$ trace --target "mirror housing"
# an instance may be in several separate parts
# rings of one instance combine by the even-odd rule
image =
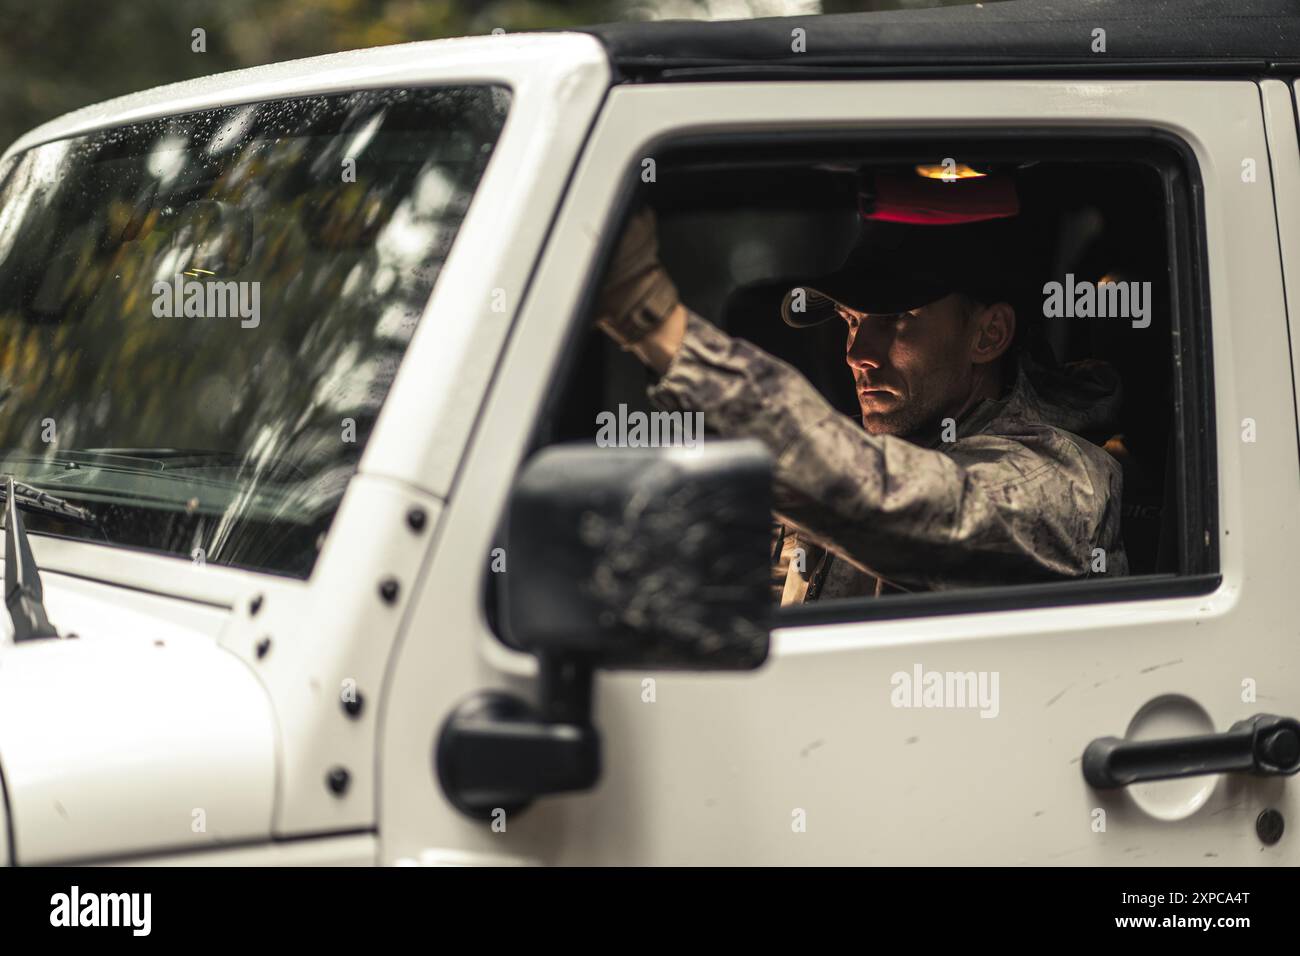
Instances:
[[[769,644],[772,471],[770,453],[757,440],[715,441],[693,448],[606,448],[584,445],[547,447],[528,462],[518,479],[510,502],[506,540],[508,571],[503,576],[504,626],[513,644],[542,658],[578,658],[601,668],[740,670],[756,668],[766,659]]]
[[[444,718],[432,754],[432,769],[447,800],[467,817],[484,821],[499,812],[520,813],[539,797],[587,790],[597,785],[601,770],[600,736],[591,719],[595,668],[746,670],[760,666],[768,654],[770,605],[771,459],[761,442],[715,441],[706,447],[627,449],[577,445],[548,447],[529,461],[518,478],[509,505],[500,621],[513,645],[539,658],[535,701],[494,690],[481,691],[464,700]]]

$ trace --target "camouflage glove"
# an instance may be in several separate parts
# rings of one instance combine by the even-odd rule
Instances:
[[[606,333],[626,351],[663,323],[679,303],[678,292],[657,257],[656,222],[653,211],[647,206],[633,215],[628,222],[608,271],[597,303],[595,325]]]

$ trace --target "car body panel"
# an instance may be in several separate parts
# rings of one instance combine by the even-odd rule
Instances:
[[[136,856],[124,859],[104,861],[108,865],[139,867],[240,867],[263,866],[293,867],[320,866],[374,866],[377,860],[378,840],[373,832],[317,836],[291,840],[257,843],[252,845],[173,854]]]
[[[1268,161],[1274,182],[1274,198],[1284,273],[1287,310],[1293,327],[1300,319],[1300,137],[1297,133],[1297,116],[1295,96],[1300,92],[1300,81],[1288,84],[1280,80],[1265,80],[1260,83],[1265,121],[1269,142]],[[1300,388],[1300,329],[1294,329],[1290,340],[1293,374],[1298,395]],[[1300,429],[1296,439],[1300,443]]]
[[[269,838],[275,797],[277,739],[271,702],[264,686],[245,663],[219,647],[214,636],[225,613],[192,607],[164,608],[162,598],[121,601],[112,589],[46,576],[45,597],[50,616],[66,637],[0,645],[0,748],[18,864],[41,864],[92,859],[124,853],[215,846],[225,843]]]
[[[1137,716],[1156,706],[1170,735],[1206,732],[1269,708],[1288,716],[1300,694],[1291,568],[1285,560],[1300,532],[1300,491],[1288,335],[1268,170],[1262,163],[1256,182],[1242,182],[1241,157],[1267,155],[1257,84],[1249,81],[996,81],[651,84],[613,89],[592,135],[466,458],[461,481],[474,495],[453,494],[438,544],[398,650],[381,757],[382,859],[391,860],[429,847],[516,854],[564,864],[826,864],[1295,863],[1294,848],[1260,846],[1253,819],[1267,805],[1294,816],[1300,800],[1280,779],[1208,778],[1208,790],[1188,798],[1181,781],[1153,786],[1149,797],[1091,791],[1081,778],[1079,756],[1093,737],[1123,734]],[[518,409],[537,407],[552,386],[550,375],[631,175],[673,134],[845,129],[1021,129],[1051,126],[1160,129],[1184,143],[1203,179],[1213,346],[1222,582],[1211,594],[849,623],[777,627],[771,660],[754,674],[625,673],[597,677],[594,723],[605,742],[603,780],[591,793],[546,800],[511,819],[505,835],[457,814],[421,767],[436,725],[461,699],[481,688],[509,687],[529,697],[534,661],[508,651],[491,635],[478,605],[445,597],[478,590],[486,567],[461,556],[486,553],[531,428]],[[892,707],[891,678],[920,664],[928,671],[1000,673],[999,715]],[[1244,443],[1240,424],[1248,417],[1269,440]],[[657,682],[654,704],[642,695],[647,677]],[[434,620],[453,640],[433,637]],[[1248,680],[1261,696],[1247,701]]]

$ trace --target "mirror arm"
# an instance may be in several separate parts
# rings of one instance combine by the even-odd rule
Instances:
[[[434,770],[445,796],[458,810],[474,819],[494,820],[503,811],[507,816],[524,810],[539,796],[591,789],[600,778],[600,738],[590,720],[595,669],[590,661],[579,656],[544,654],[539,659],[539,705],[536,709],[515,695],[499,691],[483,691],[473,695],[455,708],[443,723],[433,754]]]
[[[557,723],[590,724],[594,681],[594,665],[579,655],[562,655],[545,652],[539,655],[539,703],[543,720]]]

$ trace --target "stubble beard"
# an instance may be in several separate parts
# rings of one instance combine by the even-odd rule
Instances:
[[[899,437],[905,437],[920,429],[924,422],[911,408],[903,408],[887,412],[864,412],[861,416],[864,428],[870,435],[889,435]]]
[[[930,408],[923,395],[913,392],[896,407],[884,411],[868,410],[860,400],[861,419],[865,430],[871,435],[889,435],[899,437],[905,437],[921,430],[938,416],[938,410]]]

